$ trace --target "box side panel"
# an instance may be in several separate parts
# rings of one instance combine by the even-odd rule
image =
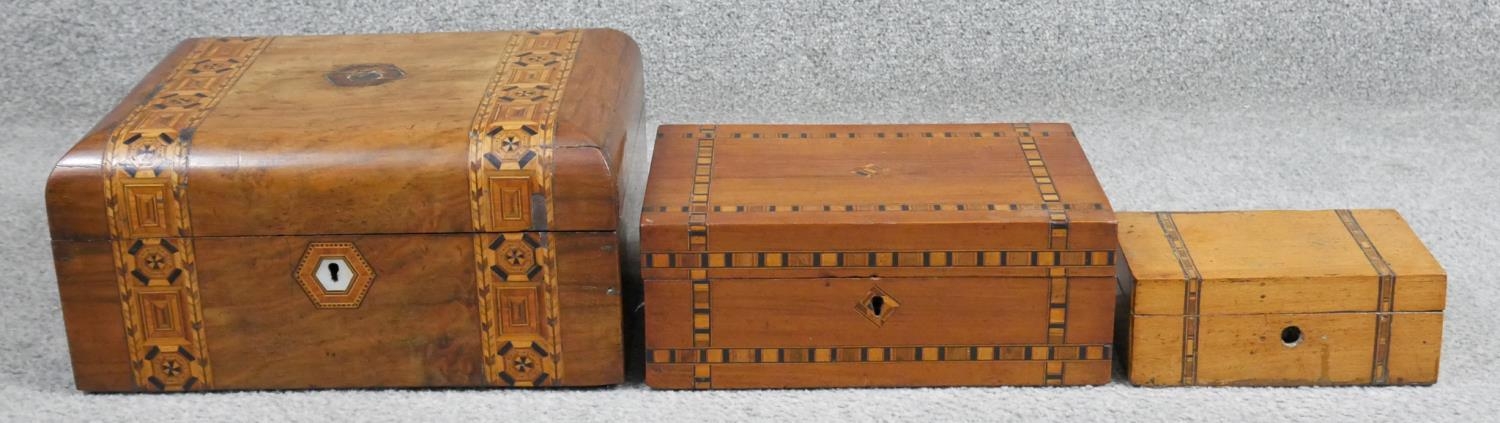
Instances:
[[[558,107],[557,126],[552,153],[553,162],[553,230],[613,230],[618,226],[623,155],[629,133],[638,122],[643,104],[643,78],[639,49],[631,38],[622,32],[609,29],[582,30],[575,57]]]
[[[470,235],[426,235],[422,236],[368,236],[201,238],[195,241],[207,344],[213,361],[214,389],[233,389],[474,386],[485,384],[474,276],[473,245]],[[350,263],[350,278],[366,277],[363,298],[353,305],[325,307],[314,300],[319,275],[303,273],[315,268],[320,273],[323,254],[310,249],[314,243],[350,243],[368,265],[370,276]]]
[[[1446,292],[1446,273],[1401,215],[1393,210],[1355,210],[1350,213],[1356,220],[1367,236],[1382,260],[1386,262],[1394,275],[1393,287],[1394,311],[1441,311],[1445,308]]]
[[[557,263],[557,278],[559,305],[560,344],[563,348],[563,370],[561,382],[567,386],[596,386],[617,384],[623,381],[624,363],[618,238],[615,232],[567,232],[552,234]]]
[[[552,198],[551,221],[557,225],[549,229],[559,231],[613,231],[619,224],[620,197],[617,188],[614,171],[605,161],[606,157],[598,150],[591,148],[560,148],[552,151],[553,171],[552,191],[548,193]]]
[[[556,145],[563,148],[591,146],[603,152],[610,173],[618,176],[628,132],[636,125],[642,111],[644,90],[642,65],[639,47],[626,33],[611,29],[583,29],[572,71],[566,83],[564,100],[559,107]]]
[[[1436,383],[1438,379],[1444,317],[1442,313],[1395,313],[1392,320],[1389,363],[1389,383],[1399,385],[1424,385]]]
[[[679,348],[689,348],[693,346],[693,317],[694,313],[692,283],[686,280],[647,280],[644,284],[645,321],[649,323],[645,327],[646,346],[647,350],[663,350]]]
[[[1051,313],[1061,312],[1065,314],[1060,321],[1054,314],[1049,314],[1049,322],[1055,327],[1059,322],[1065,326],[1065,343],[1074,344],[1107,344],[1113,341],[1115,329],[1116,285],[1116,277],[1067,277],[1065,285],[1060,285],[1058,279],[1049,279],[1053,295],[1059,290],[1066,290],[1067,300],[1066,305],[1061,307],[1055,306],[1056,302],[1049,302]]]
[[[58,285],[75,380],[78,389],[93,392],[119,392],[136,390],[124,336],[119,287],[116,281],[111,246],[109,241],[53,241],[52,245],[58,280]]]
[[[1184,384],[1183,351],[1184,320],[1182,316],[1158,315],[1135,315],[1130,318],[1129,341],[1125,356],[1127,374],[1131,383],[1140,386],[1172,386]]]

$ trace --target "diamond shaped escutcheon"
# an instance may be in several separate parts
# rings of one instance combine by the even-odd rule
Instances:
[[[882,327],[900,305],[899,302],[877,286],[870,289],[861,301],[855,303],[855,310],[878,327]]]

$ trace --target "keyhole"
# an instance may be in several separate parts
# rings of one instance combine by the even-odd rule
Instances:
[[[1287,326],[1281,333],[1281,339],[1286,347],[1294,347],[1298,345],[1302,339],[1302,332],[1298,326]]]
[[[870,307],[875,316],[880,316],[883,311],[883,306],[884,300],[883,296],[876,296],[871,298],[870,303]]]
[[[329,263],[328,268],[332,281],[337,282],[339,281],[339,274],[340,266],[336,263]]]

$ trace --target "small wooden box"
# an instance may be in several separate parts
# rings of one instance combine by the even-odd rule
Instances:
[[[638,117],[642,92],[639,52],[630,37],[613,30],[559,31],[198,39],[185,41],[60,161],[48,182],[47,199],[63,311],[78,389],[89,391],[158,391],[303,388],[608,385],[622,380],[616,178],[627,132]]]
[[[1399,214],[1392,210],[1330,210],[1185,213],[1120,213],[1121,279],[1129,304],[1128,327],[1121,339],[1131,383],[1150,386],[1193,385],[1279,386],[1306,385],[1397,385],[1432,384],[1438,379],[1446,274]]]
[[[641,246],[646,309],[647,385],[666,389],[1103,384],[1111,379],[1116,237],[1114,215],[1070,127],[1064,124],[958,124],[950,125],[676,125],[660,127],[641,220]]]

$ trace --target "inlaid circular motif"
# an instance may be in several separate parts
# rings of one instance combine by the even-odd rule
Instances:
[[[136,261],[136,269],[149,277],[156,279],[164,278],[169,275],[171,271],[175,269],[175,265],[173,262],[172,254],[160,245],[149,245],[142,248],[134,254]]]
[[[510,274],[527,274],[535,263],[532,249],[518,241],[507,241],[497,250],[500,261],[499,265]]]
[[[404,79],[406,75],[405,71],[394,65],[383,64],[356,64],[343,66],[325,75],[329,82],[336,86],[355,87],[375,86]]]
[[[150,358],[151,374],[161,383],[168,386],[176,386],[184,384],[191,375],[189,367],[192,360],[190,356],[183,355],[180,349],[175,352],[163,351]]]
[[[512,352],[507,359],[511,372],[517,379],[524,380],[531,380],[537,377],[541,370],[541,356],[530,350],[521,350],[519,349]]]

